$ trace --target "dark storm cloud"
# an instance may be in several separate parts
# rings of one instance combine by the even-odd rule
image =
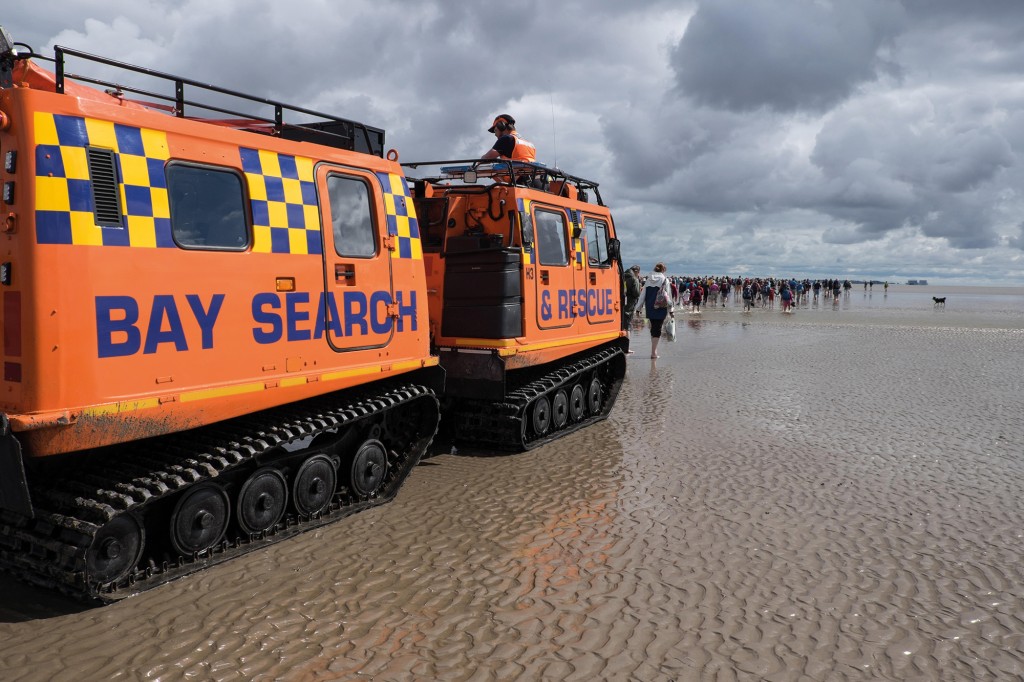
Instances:
[[[638,108],[610,113],[603,126],[628,196],[743,224],[751,214],[765,224],[819,224],[820,243],[865,248],[903,230],[960,250],[994,249],[1009,239],[999,225],[1020,214],[1024,130],[1021,125],[1024,91],[1013,68],[1021,59],[1022,3],[985,3],[942,3],[931,16],[927,4],[882,2],[782,2],[725,0],[701,3],[669,57],[675,79],[668,94],[646,113],[650,134],[634,122]]]
[[[976,21],[994,26],[1012,27],[1016,31],[1024,30],[1024,26],[1020,23],[1024,18],[1024,5],[1018,0],[974,0],[967,2],[960,0],[901,0],[901,4],[912,14],[915,20],[926,22],[930,19],[943,22],[954,21]]]
[[[699,102],[718,107],[745,110],[767,107],[783,111],[828,109],[844,99],[862,83],[876,79],[880,71],[893,68],[879,53],[903,27],[905,17],[899,5],[888,0],[865,0],[856,3],[797,0],[781,3],[771,0],[719,0],[701,3],[671,58],[681,92]]]
[[[539,150],[539,160],[601,182],[601,195],[613,208],[627,260],[682,262],[782,272],[789,267],[843,263],[890,279],[901,262],[922,265],[910,276],[938,278],[943,270],[924,272],[926,262],[957,276],[1021,276],[1019,262],[1024,236],[1024,0],[565,0],[525,0],[507,12],[493,3],[383,0],[295,0],[287,4],[268,0],[40,0],[6,7],[0,18],[16,37],[42,49],[54,42],[385,127],[388,147],[399,149],[403,161],[479,156],[494,140],[485,130],[495,113],[510,112]]]

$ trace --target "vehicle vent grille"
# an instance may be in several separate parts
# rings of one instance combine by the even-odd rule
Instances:
[[[104,226],[122,226],[122,217],[114,151],[105,149],[88,148],[87,152],[94,206],[94,212],[97,224]]]

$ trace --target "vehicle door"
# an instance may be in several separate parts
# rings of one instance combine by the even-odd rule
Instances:
[[[321,302],[324,312],[325,335],[331,348],[339,352],[379,348],[389,344],[394,334],[393,304],[394,298],[391,264],[391,240],[387,238],[387,224],[382,190],[376,174],[358,169],[321,164],[317,169],[317,187],[323,219],[324,297]]]
[[[585,280],[586,298],[585,302],[586,318],[590,325],[617,324],[620,318],[615,306],[618,301],[621,308],[621,282],[615,262],[611,256],[609,248],[610,230],[609,222],[605,217],[581,214],[584,237],[586,241],[586,255]]]
[[[570,259],[568,215],[564,209],[542,205],[535,201],[532,204],[532,217],[535,234],[534,246],[536,259],[537,315],[537,326],[542,329],[554,329],[572,326],[575,314],[574,305],[575,293],[573,266]]]

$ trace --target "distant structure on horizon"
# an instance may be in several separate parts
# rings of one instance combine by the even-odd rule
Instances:
[[[926,285],[928,284],[927,280],[921,279],[912,279],[907,281],[908,286],[909,285]]]

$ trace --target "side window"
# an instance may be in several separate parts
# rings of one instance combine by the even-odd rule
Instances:
[[[604,221],[587,218],[585,221],[585,229],[587,236],[587,247],[588,261],[589,265],[594,266],[606,265],[609,263],[608,244],[608,229],[607,225]]]
[[[173,163],[166,167],[169,207],[173,238],[178,245],[185,248],[245,250],[249,243],[242,179],[235,171]]]
[[[566,218],[564,212],[557,212],[538,210],[535,214],[535,224],[539,261],[540,265],[566,265],[568,261],[568,253],[566,241]]]
[[[370,207],[370,195],[366,183],[359,179],[338,175],[329,175],[327,182],[336,255],[348,257],[370,257],[376,253],[373,222]]]

